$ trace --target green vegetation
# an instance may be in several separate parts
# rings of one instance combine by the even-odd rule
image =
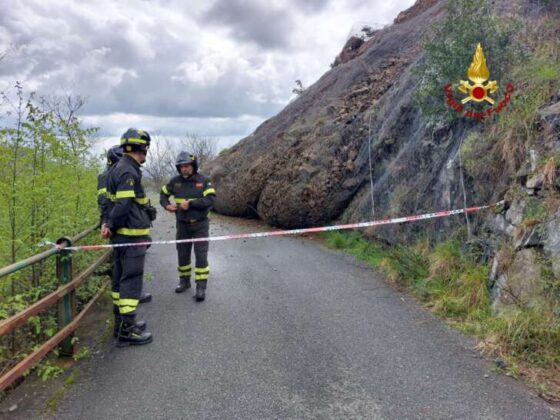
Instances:
[[[96,179],[100,168],[98,162],[90,153],[88,140],[97,130],[83,128],[75,114],[80,106],[70,100],[66,108],[59,102],[35,101],[32,96],[26,99],[22,87],[17,84],[17,103],[13,104],[14,110],[11,116],[15,118],[12,126],[0,127],[0,189],[4,192],[0,197],[0,236],[6,239],[0,243],[0,266],[15,262],[34,254],[39,243],[47,239],[54,240],[61,234],[72,235],[97,221],[98,216],[96,205]]]
[[[75,369],[64,379],[64,386],[63,386],[56,390],[52,397],[48,400],[46,406],[45,410],[45,414],[51,414],[55,412],[57,408],[60,401],[61,401],[69,387],[73,385],[76,379],[77,375],[77,370]]]
[[[385,255],[385,251],[383,247],[375,243],[368,241],[358,232],[348,232],[332,231],[326,236],[327,244],[333,248],[347,251],[361,260],[367,261],[373,266],[378,267]]]
[[[46,249],[42,244],[45,240],[54,241],[62,236],[72,236],[95,224],[99,217],[96,203],[97,175],[100,170],[98,159],[91,154],[89,141],[97,130],[83,127],[76,115],[83,103],[79,98],[35,98],[33,94],[26,95],[22,86],[17,83],[12,96],[2,93],[3,105],[0,133],[0,208],[0,267],[29,257]],[[55,271],[55,258],[53,257],[0,279],[0,319],[5,319],[26,308],[59,286]],[[31,353],[38,346],[58,332],[56,304],[11,333],[0,338],[0,370],[5,371]],[[78,311],[106,280],[106,277],[94,277],[77,290]],[[73,272],[79,273],[99,257],[99,253],[76,253],[73,259]],[[34,371],[44,380],[61,372],[46,360]],[[99,241],[96,235],[91,235],[81,243],[91,243]]]
[[[415,71],[420,80],[415,98],[426,120],[432,123],[446,122],[463,117],[445,104],[443,88],[449,82],[455,86],[462,80],[467,80],[467,70],[471,63],[477,44],[481,42],[490,72],[491,80],[498,80],[501,86],[499,92],[503,92],[507,83],[515,80],[509,72],[512,64],[522,52],[514,47],[514,35],[519,32],[520,23],[507,19],[499,18],[492,13],[490,2],[483,0],[450,0],[447,4],[445,18],[433,25],[431,31],[424,36],[423,45],[426,53],[425,59]],[[473,110],[479,110],[477,106],[473,104]]]
[[[58,376],[65,371],[58,366],[54,365],[50,360],[46,359],[37,365],[36,370],[38,376],[44,381]]]
[[[453,238],[431,247],[425,239],[408,246],[388,246],[369,241],[358,232],[331,232],[326,235],[326,242],[330,247],[346,251],[384,271],[388,278],[400,286],[408,288],[430,310],[454,327],[465,333],[476,336],[480,341],[479,348],[483,353],[501,357],[508,361],[508,373],[515,375],[521,366],[550,369],[560,363],[560,318],[553,307],[517,307],[499,312],[492,311],[488,280],[489,268],[487,264],[480,264],[477,255],[463,247],[460,238]],[[556,279],[550,289],[552,294],[556,294],[559,286]],[[560,391],[548,389],[547,394],[557,395]],[[534,380],[539,383],[540,377]],[[505,252],[503,259],[507,260]]]

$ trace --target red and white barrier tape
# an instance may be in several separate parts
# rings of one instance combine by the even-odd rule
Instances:
[[[307,228],[251,233],[226,235],[202,238],[196,238],[173,240],[150,241],[116,244],[87,245],[79,246],[65,247],[63,249],[77,251],[81,250],[85,251],[98,250],[110,248],[133,246],[160,245],[195,242],[214,241],[220,241],[238,239],[245,239],[292,235],[351,229],[403,223],[445,217],[460,214],[471,213],[495,207],[503,203],[502,201],[495,204],[461,209],[451,210],[397,218],[330,226]]]

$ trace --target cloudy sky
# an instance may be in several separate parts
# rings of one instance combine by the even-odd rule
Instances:
[[[366,24],[373,26],[390,23],[398,13],[413,4],[414,0],[383,1],[379,0],[213,0],[203,1],[165,0],[99,0],[88,2],[64,0],[2,0],[0,19],[0,53],[8,52],[0,64],[0,90],[6,90],[17,80],[24,82],[25,88],[44,94],[74,93],[84,96],[87,101],[81,116],[86,124],[100,127],[98,147],[115,142],[126,127],[133,126],[158,132],[162,136],[173,138],[191,132],[219,139],[219,147],[228,146],[252,132],[261,122],[279,112],[291,100],[296,78],[308,87],[327,70],[351,32]]]

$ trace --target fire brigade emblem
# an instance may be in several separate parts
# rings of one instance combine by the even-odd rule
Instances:
[[[470,101],[481,102],[486,101],[491,104],[495,103],[494,99],[488,96],[498,90],[498,86],[496,81],[488,81],[490,77],[490,73],[486,63],[486,61],[481,44],[478,43],[472,62],[468,70],[467,75],[472,84],[468,81],[461,80],[457,90],[469,95],[460,101],[464,104]],[[485,84],[486,80],[489,82]]]

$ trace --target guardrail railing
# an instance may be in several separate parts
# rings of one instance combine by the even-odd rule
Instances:
[[[51,257],[56,255],[56,273],[60,286],[53,292],[34,303],[30,306],[7,319],[0,321],[0,336],[6,335],[25,323],[32,317],[42,312],[58,302],[58,323],[59,331],[31,354],[21,361],[0,378],[0,391],[5,389],[37,363],[59,344],[60,354],[66,356],[71,356],[74,352],[72,335],[80,322],[105,289],[100,290],[87,304],[80,313],[76,315],[76,298],[75,289],[89,278],[102,263],[108,260],[111,252],[107,251],[89,267],[74,278],[72,278],[72,252],[66,249],[87,236],[99,226],[95,225],[85,230],[72,238],[62,237],[56,242],[58,246],[0,269],[0,278],[16,272]]]

